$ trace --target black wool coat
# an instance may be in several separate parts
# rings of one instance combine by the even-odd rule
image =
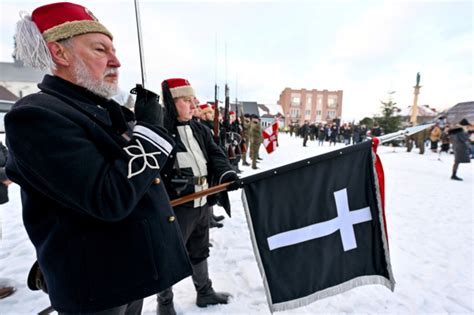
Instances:
[[[0,142],[0,204],[3,204],[8,202],[9,201],[8,194],[8,186],[2,183],[6,180],[8,179],[6,175],[5,165],[7,160],[8,152],[7,148],[6,148],[2,142]]]
[[[460,163],[470,163],[470,152],[469,137],[468,133],[464,131],[462,127],[457,126],[454,128],[449,130],[450,139],[453,145],[453,149],[455,157],[455,162]]]
[[[41,92],[21,98],[5,117],[6,136],[10,154],[6,167],[8,177],[21,186],[24,224],[30,238],[35,247],[39,264],[44,274],[52,306],[59,312],[93,312],[121,305],[153,294],[167,288],[191,274],[191,269],[180,231],[159,173],[173,147],[173,141],[158,129],[139,122],[129,132],[130,140],[122,135],[127,127],[121,107],[115,102],[101,98],[80,87],[59,78],[47,75],[39,86]]]

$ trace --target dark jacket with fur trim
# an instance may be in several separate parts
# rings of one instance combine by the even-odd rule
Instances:
[[[82,88],[56,77],[46,75],[40,86],[41,92],[21,98],[5,117],[6,137],[10,152],[7,167],[7,176],[21,186],[24,224],[30,238],[36,249],[39,264],[43,272],[53,308],[61,312],[93,312],[121,305],[153,294],[167,288],[192,273],[182,238],[159,173],[173,147],[173,141],[158,129],[140,122],[128,131],[129,139],[122,135],[127,129],[122,108],[115,102],[98,97]]]

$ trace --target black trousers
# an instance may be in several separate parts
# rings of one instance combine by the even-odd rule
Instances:
[[[185,206],[177,206],[173,208],[177,217],[178,221],[191,263],[195,265],[201,262],[209,257],[209,233],[210,211],[207,204],[201,207],[193,208]]]

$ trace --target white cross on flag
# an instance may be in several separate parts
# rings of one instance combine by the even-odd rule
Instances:
[[[272,124],[262,131],[263,141],[264,146],[266,150],[269,154],[273,152],[278,144],[278,121],[276,121],[272,123]]]
[[[263,279],[268,302],[272,312],[290,309],[306,305],[314,301],[343,292],[357,286],[369,284],[381,284],[393,290],[395,284],[390,265],[388,245],[383,208],[383,169],[371,147],[372,142],[366,142],[271,170],[243,178],[243,200],[255,253]]]

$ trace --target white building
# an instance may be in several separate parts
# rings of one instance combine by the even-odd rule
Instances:
[[[43,77],[47,72],[34,69],[26,66],[20,61],[16,61],[14,62],[0,62],[0,85],[4,87],[17,96],[20,97],[40,91],[36,85],[41,82]]]

